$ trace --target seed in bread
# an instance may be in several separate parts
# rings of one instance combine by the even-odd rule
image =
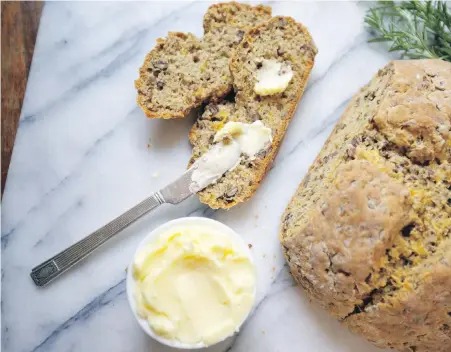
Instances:
[[[280,237],[282,247],[294,278],[302,285],[310,296],[346,325],[380,347],[389,347],[404,351],[424,352],[428,351],[449,352],[451,343],[451,64],[437,59],[414,61],[394,61],[383,69],[355,95],[289,204],[282,218]]]
[[[254,158],[250,159],[243,156],[239,165],[225,174],[218,182],[199,192],[200,200],[213,208],[229,208],[250,198],[255,192],[274,159],[295,108],[302,94],[314,62],[314,57],[317,50],[307,29],[288,17],[275,17],[268,22],[252,29],[245,35],[242,42],[237,48],[231,60],[230,65],[236,91],[235,102],[212,103],[208,105],[190,132],[190,140],[193,145],[193,154],[189,165],[193,164],[195,160],[208,150],[214,142],[214,134],[228,122],[232,121],[250,123],[259,120],[272,131],[273,141],[271,147],[264,150]],[[294,73],[285,90],[279,93],[266,96],[257,95],[254,90],[260,65],[263,59],[272,60],[289,65]]]
[[[233,28],[237,31],[241,28],[249,28],[262,22],[262,20],[269,20],[271,16],[271,8],[267,6],[259,5],[253,7],[246,4],[241,4],[233,1],[231,2],[219,3],[210,6],[203,18],[203,23],[204,33],[223,33],[223,28]],[[230,43],[236,40],[234,38],[230,38],[229,43]]]
[[[271,19],[271,8],[263,6],[252,6],[230,2],[210,6],[204,17],[204,24],[205,34],[203,39],[199,39],[191,34],[177,33],[169,33],[167,39],[159,39],[155,48],[147,55],[139,72],[139,78],[134,82],[138,93],[137,103],[149,118],[178,118],[183,117],[192,109],[207,101],[218,101],[232,89],[232,80],[228,65],[230,55],[242,39],[246,30]]]

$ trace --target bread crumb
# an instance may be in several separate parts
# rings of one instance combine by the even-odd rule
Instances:
[[[259,217],[259,215],[257,213],[255,216],[255,219],[258,219]]]
[[[148,149],[150,148],[150,144],[149,143],[146,145]]]
[[[254,246],[252,244],[248,244],[248,248],[250,249]]]
[[[273,266],[272,269],[274,272],[276,268]]]

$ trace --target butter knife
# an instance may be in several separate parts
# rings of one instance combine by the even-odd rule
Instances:
[[[181,202],[193,194],[195,190],[190,186],[192,183],[192,176],[195,166],[193,166],[175,181],[149,197],[102,227],[81,240],[32,269],[31,273],[31,277],[37,286],[44,286],[51,282],[86,257],[119,232],[140,218],[164,203],[177,204]]]

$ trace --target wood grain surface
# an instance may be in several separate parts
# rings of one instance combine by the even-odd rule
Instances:
[[[25,2],[13,1],[1,1],[1,8],[1,124],[2,147],[1,156],[1,193],[3,193],[12,152],[26,85],[29,70],[33,54],[35,42],[41,14],[44,2],[30,1]]]

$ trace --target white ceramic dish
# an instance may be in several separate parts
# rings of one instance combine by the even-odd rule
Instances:
[[[232,237],[235,242],[242,247],[252,264],[254,263],[251,252],[246,244],[241,237],[233,230],[224,224],[212,219],[200,217],[185,217],[170,221],[156,228],[148,235],[144,239],[139,245],[128,267],[126,279],[126,288],[128,301],[133,314],[143,331],[148,335],[159,342],[170,347],[181,349],[196,349],[209,347],[219,343],[234,335],[238,331],[252,311],[253,306],[249,311],[243,320],[231,335],[226,336],[221,340],[211,345],[207,345],[203,343],[195,344],[185,344],[174,340],[170,340],[156,334],[149,326],[147,321],[139,317],[136,311],[136,303],[134,298],[135,288],[135,281],[133,277],[133,260],[139,250],[150,242],[156,239],[159,235],[172,227],[183,225],[194,224],[200,225],[204,224],[217,229],[222,233]]]

